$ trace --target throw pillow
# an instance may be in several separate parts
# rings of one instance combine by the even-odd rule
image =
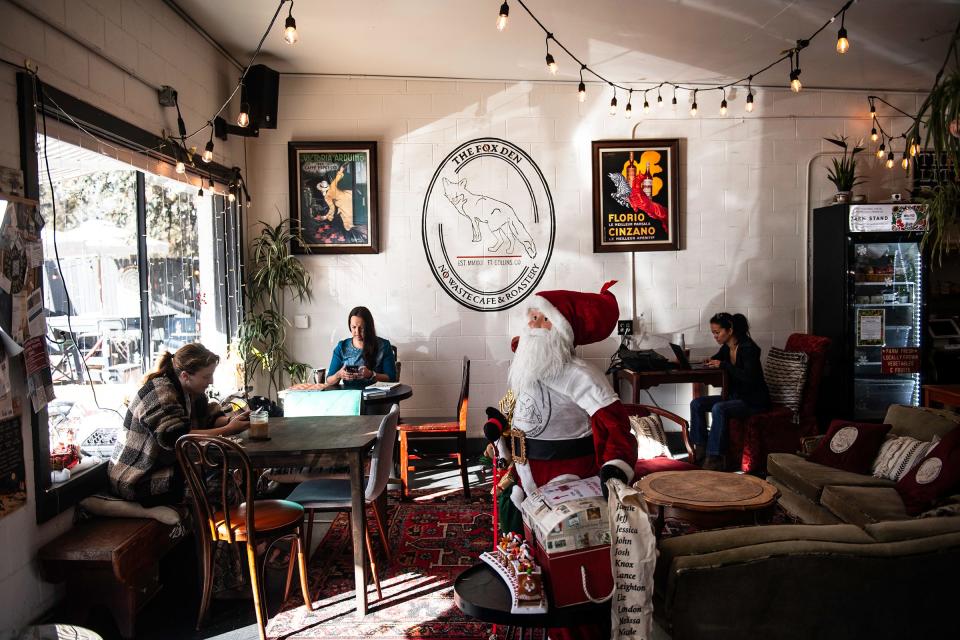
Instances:
[[[875,477],[898,481],[923,459],[934,445],[939,441],[939,437],[935,437],[933,441],[924,441],[904,436],[888,438],[883,444],[873,464],[872,472]]]
[[[834,420],[825,436],[810,456],[810,461],[854,473],[869,474],[871,470],[871,465],[878,453],[891,426],[887,424],[859,423],[842,420]]]
[[[955,428],[930,450],[926,457],[903,477],[896,485],[896,489],[902,498],[908,514],[914,516],[932,507],[939,499],[952,493],[960,486],[960,428]]]
[[[798,413],[802,399],[802,393],[806,380],[808,364],[808,354],[801,352],[793,352],[774,347],[769,350],[763,370],[764,378],[769,390],[770,402],[788,407],[794,412],[794,422],[798,420]]]
[[[656,415],[630,416],[630,423],[638,442],[638,459],[650,459],[662,456],[671,456],[666,437],[660,417]]]

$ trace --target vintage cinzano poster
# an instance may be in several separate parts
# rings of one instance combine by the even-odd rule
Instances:
[[[679,139],[653,140],[636,140],[596,141],[592,143],[594,223],[594,252],[622,252],[652,250],[676,250],[680,248],[679,209]]]
[[[461,305],[479,311],[496,311],[509,308],[519,303],[534,290],[542,278],[552,254],[555,230],[554,204],[544,176],[528,153],[510,142],[495,138],[479,138],[458,146],[441,162],[428,186],[423,206],[422,233],[425,254],[431,270],[441,287]]]

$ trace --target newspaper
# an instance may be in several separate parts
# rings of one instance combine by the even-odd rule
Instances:
[[[548,484],[541,488],[540,492],[546,502],[552,509],[561,504],[575,499],[597,497],[602,495],[599,477],[593,476],[586,479]]]
[[[528,496],[520,506],[524,523],[532,532],[548,555],[610,544],[610,530],[606,502],[599,494],[599,488],[595,496],[586,495],[593,484],[599,487],[598,478],[592,478],[596,482],[578,481],[581,485],[577,492],[582,491],[585,497],[570,497],[564,502],[552,507],[545,494],[555,488],[560,494],[569,495],[572,490],[560,488],[575,483],[556,483],[545,485]]]

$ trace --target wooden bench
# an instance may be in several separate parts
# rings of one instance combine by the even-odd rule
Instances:
[[[78,616],[77,622],[83,623],[91,607],[103,604],[111,613],[123,638],[134,638],[136,615],[160,589],[159,562],[163,555],[180,541],[169,538],[172,527],[152,519],[126,518],[95,518],[80,523],[41,549],[38,555],[45,579],[54,582],[66,582],[67,609],[71,617]]]

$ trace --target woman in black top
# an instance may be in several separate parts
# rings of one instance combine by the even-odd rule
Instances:
[[[697,398],[691,401],[690,435],[695,448],[695,461],[705,469],[723,470],[725,463],[723,458],[727,445],[728,422],[731,418],[744,417],[769,408],[769,393],[763,374],[761,360],[761,348],[750,338],[748,320],[741,314],[717,313],[710,320],[712,334],[721,347],[719,351],[707,361],[707,366],[724,369],[728,378],[728,399],[723,401],[721,396],[709,396]],[[711,425],[708,433],[707,422],[707,413],[711,414]]]

